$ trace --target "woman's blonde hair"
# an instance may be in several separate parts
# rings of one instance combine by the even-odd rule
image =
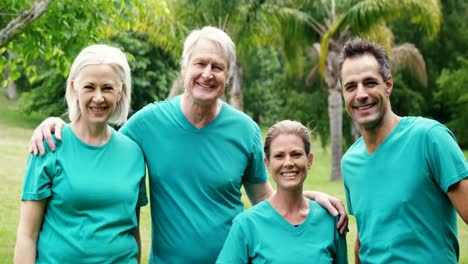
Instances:
[[[85,66],[92,65],[98,65],[102,64],[109,65],[113,68],[119,79],[119,86],[122,87],[122,83],[124,84],[123,89],[121,92],[121,98],[118,102],[115,110],[109,118],[109,123],[121,125],[127,121],[127,117],[130,109],[131,95],[131,71],[125,54],[118,48],[103,44],[97,44],[86,47],[82,50],[75,59],[70,69],[70,72],[66,84],[66,91],[65,98],[67,103],[69,120],[73,122],[78,119],[81,115],[78,103],[78,99],[72,88],[72,81],[76,79],[80,72]]]

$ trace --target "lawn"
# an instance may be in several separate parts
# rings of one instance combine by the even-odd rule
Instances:
[[[18,112],[15,104],[8,102],[2,97],[0,100],[0,169],[0,177],[1,181],[0,196],[1,203],[0,208],[0,263],[12,263],[13,255],[19,211],[21,186],[24,170],[28,155],[28,144],[29,138],[32,133],[32,129],[43,117],[37,116],[28,117]],[[341,182],[330,182],[328,179],[330,168],[330,154],[329,150],[324,150],[319,147],[318,143],[314,141],[312,146],[315,156],[313,165],[306,183],[306,189],[311,189],[323,191],[339,198],[344,201],[344,192]],[[147,262],[150,243],[150,223],[149,206],[142,208],[141,225],[143,252],[142,264]],[[460,263],[468,264],[468,227],[459,219],[460,259]],[[347,237],[350,263],[353,263],[353,257],[352,250],[356,232],[355,220],[351,216],[349,227],[350,231]],[[464,155],[468,155],[467,150]]]

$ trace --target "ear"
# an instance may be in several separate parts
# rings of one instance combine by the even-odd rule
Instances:
[[[308,170],[310,169],[313,163],[313,153],[309,153],[307,160],[307,166]]]
[[[71,80],[70,83],[70,89],[72,89],[72,92],[76,95],[74,96],[78,96],[78,92],[75,88],[74,84],[74,80]]]
[[[387,87],[386,86],[386,91],[385,91],[388,97],[389,95],[390,97],[393,87],[393,79],[391,75],[390,75],[386,81],[385,83]]]
[[[271,171],[269,161],[267,157],[264,157],[264,162],[269,173],[270,172],[271,174]]]
[[[181,68],[181,71],[180,72],[183,77],[185,77],[186,71],[186,66],[184,63]]]
[[[123,95],[126,91],[126,86],[124,82],[122,82],[122,86],[120,92],[119,90],[117,97],[118,95],[117,102],[121,102],[120,101]]]

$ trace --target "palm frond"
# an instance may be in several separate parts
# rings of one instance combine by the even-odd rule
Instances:
[[[395,19],[409,17],[412,23],[421,25],[425,28],[428,35],[432,37],[439,31],[442,17],[441,9],[438,0],[401,0],[397,3],[392,0],[364,0],[360,1],[350,1],[348,6],[344,7],[343,12],[330,27],[323,37],[321,43],[321,54],[319,66],[320,73],[323,77],[328,51],[329,39],[338,32],[348,29],[352,32],[357,33],[368,33],[373,27]]]
[[[419,50],[413,44],[409,43],[405,43],[391,49],[390,57],[390,61],[391,67],[394,72],[399,71],[406,69],[414,73],[423,86],[426,87],[427,85],[427,75],[425,62],[423,57]]]

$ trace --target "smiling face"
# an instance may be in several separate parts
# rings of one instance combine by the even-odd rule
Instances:
[[[228,76],[228,60],[221,47],[220,47],[213,42],[205,39],[200,39],[193,47],[190,57],[187,64],[183,66],[182,71],[184,78],[184,83],[185,91],[189,96],[190,99],[196,104],[205,106],[215,104],[218,98],[224,94]]]
[[[76,95],[81,115],[77,122],[83,123],[87,125],[107,125],[107,122],[114,111],[121,96],[121,92],[122,84],[113,68],[110,65],[100,64],[98,65],[88,65],[82,68],[76,79],[72,81],[72,88]]]
[[[390,106],[389,97],[392,92],[393,83],[391,75],[387,80],[383,80],[377,60],[372,55],[366,54],[365,55],[356,57],[348,58],[343,62],[341,75],[342,89],[343,97],[345,101],[346,109],[353,120],[363,129],[373,129],[381,125],[386,115],[390,113]]]
[[[265,157],[265,162],[269,171],[277,185],[278,191],[283,190],[302,190],[304,180],[306,179],[308,170],[312,164],[313,157],[312,153],[307,154],[305,151],[304,141],[298,136],[293,134],[280,134],[271,141],[269,157]]]

